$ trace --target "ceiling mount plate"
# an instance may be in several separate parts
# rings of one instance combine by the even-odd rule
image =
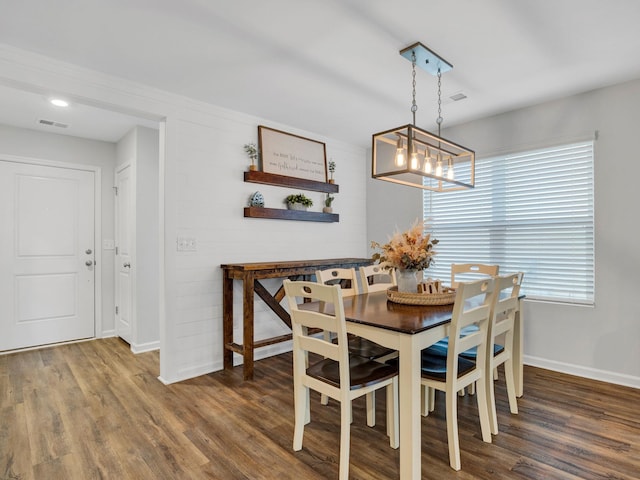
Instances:
[[[416,65],[436,77],[439,69],[442,74],[452,69],[453,65],[448,62],[431,50],[419,42],[416,43],[401,50],[400,54],[411,62],[412,60],[412,52],[415,52],[416,58]]]

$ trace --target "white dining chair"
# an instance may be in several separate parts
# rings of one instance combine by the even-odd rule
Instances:
[[[383,262],[378,264],[368,265],[359,267],[360,279],[363,293],[370,293],[380,291],[386,291],[389,287],[396,286],[397,282],[395,269],[386,262]]]
[[[359,290],[356,272],[355,268],[330,268],[332,269],[316,270],[316,279],[318,283],[325,285],[339,285],[341,288],[342,297],[345,298],[360,294]],[[352,355],[358,355],[368,359],[382,361],[397,355],[395,350],[380,345],[367,339],[354,335],[349,334],[348,337],[349,350]],[[375,393],[373,392],[366,396],[367,412],[367,426],[375,426]],[[324,405],[328,404],[328,397],[325,395],[321,395],[321,403]],[[329,340],[332,337],[330,332],[324,331],[325,339]]]
[[[460,280],[466,281],[470,281],[482,278],[491,277],[496,277],[499,273],[499,265],[495,264],[469,263],[451,264],[451,287],[456,288]],[[468,388],[469,394],[474,394],[474,385],[470,385]],[[499,379],[497,369],[493,374],[495,380]],[[464,396],[464,390],[459,392],[459,396]]]
[[[495,290],[495,280],[491,278],[468,283],[464,282],[458,285],[449,332],[447,355],[443,357],[440,350],[427,348],[421,352],[421,384],[428,389],[445,391],[446,417],[450,467],[459,471],[461,467],[458,432],[457,409],[457,392],[472,384],[476,384],[478,391],[476,397],[483,441],[491,443],[491,435],[490,416],[488,404],[486,373],[487,364],[486,360],[488,336]],[[477,361],[464,359],[460,354],[472,348],[477,348]],[[423,399],[422,414],[427,417],[429,411],[429,405]],[[462,335],[462,329],[474,324],[475,331]],[[472,304],[468,301],[477,298]]]
[[[489,328],[486,359],[488,372],[496,371],[500,365],[504,365],[506,386],[511,414],[518,414],[513,360],[514,330],[515,317],[519,309],[519,294],[524,274],[520,272],[514,274],[496,277],[496,291]],[[497,411],[495,401],[495,385],[488,375],[487,387],[490,418],[492,435],[498,433]],[[473,351],[463,352],[463,357],[470,358]],[[502,343],[495,343],[499,336]]]
[[[392,448],[399,448],[398,405],[398,370],[396,366],[378,362],[349,353],[342,292],[338,286],[328,286],[311,282],[294,282],[285,279],[283,284],[290,311],[293,335],[293,354],[295,419],[293,448],[296,452],[302,449],[305,424],[310,421],[309,388],[340,402],[340,456],[339,479],[348,480],[349,464],[351,410],[352,401],[361,396],[370,394],[380,389],[386,389],[387,399],[387,430]],[[322,302],[332,314],[300,309],[298,303],[305,300]],[[319,329],[336,333],[336,342],[308,334],[309,329]],[[309,354],[316,354],[320,360],[311,362]]]

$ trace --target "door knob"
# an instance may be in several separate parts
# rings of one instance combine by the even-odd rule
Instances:
[[[127,262],[123,264],[123,267],[128,268],[130,268],[130,264],[131,263]]]
[[[88,249],[84,252],[88,255],[92,253],[92,250],[90,249]]]
[[[93,261],[91,260],[87,260],[85,263],[86,266],[91,266],[93,265]]]

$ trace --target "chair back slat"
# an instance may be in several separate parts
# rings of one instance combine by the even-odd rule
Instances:
[[[343,303],[342,298],[342,291],[339,285],[324,285],[313,282],[295,282],[286,279],[283,284],[288,302],[291,318],[294,347],[294,352],[314,353],[346,364],[348,369],[348,347]],[[332,343],[331,339],[309,336],[309,329],[319,329],[335,332],[337,336],[337,343]],[[299,300],[315,301],[324,304],[324,312],[311,311],[300,309]]]
[[[316,271],[316,275],[317,283],[329,285],[339,284],[342,288],[342,297],[344,298],[360,294],[357,279],[355,268],[331,268],[333,269],[319,270]]]
[[[298,338],[299,347],[306,352],[312,352],[322,356],[336,361],[340,361],[340,355],[339,346],[331,342],[328,342],[322,338],[302,335]]]
[[[363,293],[370,293],[378,291],[386,291],[389,287],[397,285],[395,269],[386,262],[383,262],[378,264],[363,266],[359,267],[360,279]]]
[[[477,347],[478,355],[475,370],[482,371],[485,358],[492,304],[494,300],[495,281],[492,277],[472,282],[463,282],[458,285],[449,333],[449,340],[447,362],[447,381],[457,378],[458,368],[458,358],[460,354],[473,347]],[[461,329],[472,324],[478,327],[477,331],[461,336]]]
[[[496,337],[506,333],[512,336],[515,320],[515,316],[519,308],[519,294],[524,274],[521,272],[512,274],[496,277],[496,292],[491,316],[492,320],[489,329],[489,334],[488,351],[493,352]],[[508,340],[505,345],[508,347],[512,344]]]
[[[478,279],[478,278],[493,277],[497,276],[499,272],[499,265],[494,265],[475,263],[467,263],[463,264],[451,264],[451,287],[456,289],[460,281],[472,281]]]

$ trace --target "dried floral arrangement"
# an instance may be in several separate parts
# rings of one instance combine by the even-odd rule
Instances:
[[[431,234],[425,232],[424,224],[417,220],[408,231],[402,232],[396,232],[390,239],[388,243],[382,245],[374,241],[371,242],[371,248],[377,250],[372,257],[373,261],[387,262],[392,266],[398,269],[405,270],[423,270],[429,267],[433,261],[433,257],[436,253],[432,248],[439,243],[437,239],[431,237]]]

